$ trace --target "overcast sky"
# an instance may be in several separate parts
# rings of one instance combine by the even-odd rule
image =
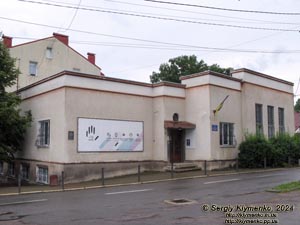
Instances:
[[[61,33],[69,36],[70,46],[77,50],[84,55],[88,52],[96,53],[96,62],[106,76],[148,82],[150,73],[158,70],[160,64],[180,55],[195,55],[209,64],[216,63],[223,67],[232,67],[236,69],[244,67],[290,81],[294,83],[294,92],[296,92],[300,75],[299,67],[300,49],[300,0],[294,0],[161,0],[167,2],[190,4],[195,6],[176,5],[139,0],[34,0],[28,1],[8,0],[0,0],[0,29],[5,35],[13,37],[13,45],[41,38],[52,36],[53,32]],[[205,6],[219,8],[214,9]],[[234,9],[229,11],[223,9]],[[299,89],[296,94],[300,93]]]

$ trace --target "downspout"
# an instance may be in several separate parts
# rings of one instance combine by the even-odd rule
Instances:
[[[20,73],[18,73],[17,77],[16,86],[17,92],[19,89],[19,77]],[[18,67],[18,71],[21,71],[19,70],[20,68],[20,58],[17,58],[18,64],[17,69]]]

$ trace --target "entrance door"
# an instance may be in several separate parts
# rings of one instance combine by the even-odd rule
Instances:
[[[184,130],[182,129],[169,129],[170,142],[169,149],[169,161],[175,163],[182,162],[185,160],[184,143]]]

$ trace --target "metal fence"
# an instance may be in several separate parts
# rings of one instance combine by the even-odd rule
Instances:
[[[57,191],[97,188],[118,185],[124,185],[133,183],[138,184],[166,180],[175,180],[182,179],[220,175],[224,175],[234,173],[250,172],[259,169],[249,169],[241,168],[240,169],[238,160],[216,160],[206,161],[206,160],[195,162],[196,167],[192,168],[184,167],[179,163],[170,164],[161,171],[148,171],[140,165],[137,165],[136,172],[131,174],[117,177],[106,177],[109,172],[107,168],[103,167],[99,171],[99,178],[91,181],[73,183],[67,182],[68,174],[63,171],[58,175],[53,175],[48,178],[48,184],[35,183],[33,184],[23,179],[20,170],[14,177],[5,175],[0,175],[0,195],[11,193],[19,194],[36,192]],[[299,167],[300,161],[291,159],[290,158],[286,167]],[[267,159],[264,159],[264,167],[258,170],[266,170],[271,168],[272,166],[267,164]]]

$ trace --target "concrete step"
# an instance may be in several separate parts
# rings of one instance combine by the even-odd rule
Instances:
[[[173,166],[173,171],[176,172],[184,172],[197,170],[201,170],[202,169],[198,167],[197,164],[184,162],[182,163],[174,163]],[[169,164],[169,165],[165,167],[165,171],[171,171],[172,167],[171,169],[171,164]]]
[[[198,166],[194,163],[186,162],[182,162],[184,163],[174,163],[173,165],[174,167],[179,169],[180,168],[194,168]]]

